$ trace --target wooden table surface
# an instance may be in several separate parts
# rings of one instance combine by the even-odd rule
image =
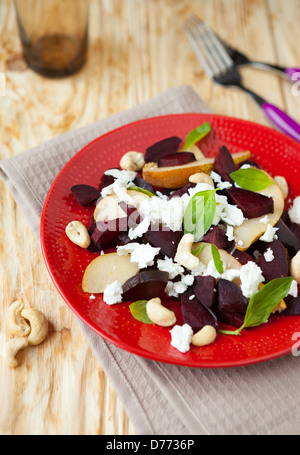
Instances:
[[[224,38],[254,58],[293,67],[300,67],[299,27],[300,19],[300,0],[92,0],[90,22],[90,50],[88,63],[80,73],[67,79],[53,81],[37,75],[23,65],[14,9],[10,0],[0,0],[0,70],[6,77],[6,92],[0,98],[0,158],[8,158],[57,135],[125,110],[158,94],[167,88],[183,84],[190,84],[215,113],[248,119],[264,124],[268,124],[260,110],[248,96],[238,90],[221,88],[208,80],[193,54],[182,28],[183,21],[192,13],[198,14]],[[0,190],[0,349],[11,336],[6,327],[5,317],[9,306],[18,296],[46,314],[51,325],[47,339],[39,346],[30,348],[19,353],[20,365],[17,369],[9,369],[0,356],[0,434],[13,435],[135,435],[135,430],[117,396],[92,352],[70,310],[58,295],[46,271],[40,248],[26,222],[21,209],[17,207],[8,189],[1,180]],[[245,67],[242,71],[245,83],[270,101],[287,110],[296,119],[300,121],[300,90],[275,74]]]

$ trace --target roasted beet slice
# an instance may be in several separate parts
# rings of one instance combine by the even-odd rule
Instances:
[[[145,161],[148,162],[157,162],[158,159],[165,155],[166,155],[177,152],[182,141],[179,137],[175,136],[174,136],[167,138],[155,143],[151,146],[146,149],[145,157]]]
[[[118,241],[120,233],[124,232],[126,233],[128,229],[128,221],[127,217],[124,217],[113,220],[103,221],[97,222],[95,227],[91,235],[91,243],[89,249],[93,252],[102,250],[110,247],[115,245]]]
[[[219,151],[214,160],[214,171],[218,173],[222,178],[225,181],[233,182],[230,176],[232,172],[236,171],[236,166],[233,159],[231,154],[227,148],[226,146],[222,146],[219,150]]]
[[[286,248],[288,248],[292,255],[295,255],[300,249],[300,244],[299,240],[295,234],[285,223],[282,218],[278,221],[278,222],[275,227],[279,229],[276,233],[278,240],[280,240]]]
[[[189,152],[177,152],[171,154],[165,155],[162,157],[158,159],[158,167],[166,167],[179,166],[183,165],[196,161],[194,154]]]
[[[228,250],[229,254],[230,254],[237,259],[240,264],[244,265],[251,261],[255,262],[255,260],[249,253],[245,251],[241,251],[236,248],[235,245],[230,249]]]
[[[139,213],[136,207],[134,206],[129,205],[123,201],[122,201],[118,204],[127,216],[128,220],[128,229],[133,228],[134,228],[141,222],[141,218]]]
[[[196,276],[193,285],[193,291],[201,304],[208,308],[212,308],[215,304],[217,299],[216,281],[214,277],[210,276]]]
[[[299,316],[300,314],[300,296],[297,296],[299,297],[289,299],[285,299],[285,304],[286,302],[287,308],[282,312],[281,313],[282,315],[291,316]]]
[[[225,312],[219,314],[220,320],[234,327],[238,327],[238,328],[242,326],[245,318],[245,314],[243,313],[225,313]]]
[[[267,247],[261,256],[258,262],[258,265],[261,269],[266,281],[270,281],[274,279],[288,276],[289,270],[287,256],[285,248],[281,241],[277,240],[273,240]],[[270,261],[267,260],[268,255],[267,251],[270,249],[274,257],[274,259]]]
[[[133,182],[136,186],[142,189],[144,189],[150,192],[151,193],[155,194],[155,191],[152,185],[148,184],[142,177],[137,176]]]
[[[214,313],[209,309],[200,303],[196,296],[192,292],[190,289],[180,296],[180,303],[183,321],[191,326],[194,332],[198,331],[205,326],[208,325],[215,327],[217,326],[217,319]]]
[[[84,184],[80,184],[72,186],[71,191],[74,195],[77,201],[81,206],[85,206],[95,201],[101,196],[100,191],[96,188],[92,186]]]
[[[228,249],[233,245],[233,241],[229,241],[227,235],[226,236],[226,231],[218,226],[212,226],[208,231],[202,238],[200,241],[209,243],[214,244],[217,248],[222,249]]]
[[[100,189],[101,190],[106,187],[114,183],[115,179],[116,178],[111,175],[109,175],[103,174],[101,178]]]
[[[228,280],[222,279],[218,279],[218,308],[221,313],[240,313],[245,314],[247,309],[247,305],[248,303],[241,290],[236,284]]]
[[[147,242],[154,247],[161,248],[161,253],[170,258],[174,259],[175,257],[178,245],[182,237],[182,233],[173,231],[166,226],[158,225],[154,225],[156,226],[151,226],[149,230],[144,234],[144,236]]]
[[[169,199],[171,199],[175,197],[181,197],[185,194],[188,193],[189,189],[193,188],[197,185],[193,183],[188,183],[188,184],[181,188],[172,192],[169,197]]]
[[[245,217],[249,219],[258,217],[263,216],[270,213],[273,213],[274,209],[274,203],[273,199],[259,193],[240,188],[233,187],[226,190],[227,195],[232,203],[236,205],[243,213]]]
[[[156,297],[161,297],[166,287],[168,280],[169,275],[168,272],[162,272],[158,270],[145,270],[140,272],[125,282],[123,286],[123,301],[149,300]]]

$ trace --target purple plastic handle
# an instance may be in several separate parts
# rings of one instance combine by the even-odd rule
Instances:
[[[288,68],[284,71],[291,80],[294,81],[300,80],[300,69],[294,68]]]
[[[267,116],[272,122],[275,125],[283,132],[298,142],[300,142],[300,125],[296,122],[283,111],[277,107],[267,102],[262,105],[264,111]]]

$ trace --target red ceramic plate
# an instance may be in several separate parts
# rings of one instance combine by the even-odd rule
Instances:
[[[46,199],[41,220],[41,242],[44,258],[51,277],[58,291],[74,313],[97,334],[117,346],[136,355],[155,360],[184,366],[214,368],[240,366],[264,361],[281,356],[290,352],[294,344],[293,335],[300,331],[300,317],[273,316],[267,324],[243,332],[241,336],[218,335],[215,343],[203,348],[192,347],[188,353],[183,354],[170,345],[171,336],[168,329],[153,325],[142,324],[133,318],[126,302],[111,306],[105,305],[101,295],[97,295],[95,300],[90,299],[88,294],[82,293],[81,282],[85,268],[98,253],[91,254],[71,243],[65,234],[65,227],[70,221],[80,220],[88,226],[92,211],[79,206],[70,192],[71,186],[77,184],[87,184],[98,186],[102,175],[108,168],[117,167],[123,154],[130,150],[142,152],[153,143],[173,135],[183,138],[191,130],[207,120],[212,124],[212,133],[202,143],[201,148],[205,155],[214,157],[221,145],[226,145],[232,153],[250,150],[259,164],[273,175],[284,175],[289,183],[292,198],[300,194],[300,145],[282,134],[260,125],[237,119],[214,115],[200,114],[179,114],[146,119],[120,128],[95,140],[74,156],[61,171],[55,180]],[[169,300],[170,306],[177,314],[179,323],[181,323],[178,302]]]

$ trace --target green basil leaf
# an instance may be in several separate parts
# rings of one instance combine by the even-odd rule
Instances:
[[[224,272],[223,262],[222,262],[219,251],[215,245],[213,243],[211,246],[212,257],[213,257],[215,267],[217,271],[221,274]]]
[[[147,190],[136,186],[134,185],[130,185],[128,188],[128,190],[136,191],[142,193],[151,197],[155,196],[154,194]]]
[[[129,305],[129,308],[132,315],[135,319],[143,323],[149,324],[153,324],[153,322],[147,315],[146,309],[147,301],[148,300],[139,300]]]
[[[201,245],[199,248],[194,251],[192,251],[192,253],[193,255],[198,256],[199,253],[204,249],[205,245]]]
[[[253,295],[249,301],[243,325],[235,331],[218,330],[220,333],[232,335],[239,335],[242,330],[247,327],[255,327],[267,322],[273,310],[280,301],[287,296],[290,289],[293,277],[288,277],[284,278],[278,278],[271,281],[262,287],[258,292]]]
[[[260,325],[267,321],[271,313],[276,306],[282,299],[286,297],[290,289],[293,278],[291,277],[284,278],[278,278],[271,281],[265,285],[255,294],[251,298],[248,304],[247,310],[242,328],[248,327],[252,327]]]
[[[209,122],[205,122],[205,123],[200,126],[199,126],[188,133],[185,139],[184,145],[183,145],[182,149],[188,150],[196,143],[206,136],[211,130],[211,126]]]
[[[183,220],[184,230],[184,234],[189,233],[193,234],[195,238],[195,242],[199,241],[208,230],[211,226],[214,218],[216,207],[216,203],[215,194],[216,190],[207,190],[195,194],[191,199],[185,211]]]
[[[259,169],[250,167],[252,168],[240,169],[230,174],[230,176],[241,188],[256,192],[261,191],[269,186],[272,182],[267,174]]]

